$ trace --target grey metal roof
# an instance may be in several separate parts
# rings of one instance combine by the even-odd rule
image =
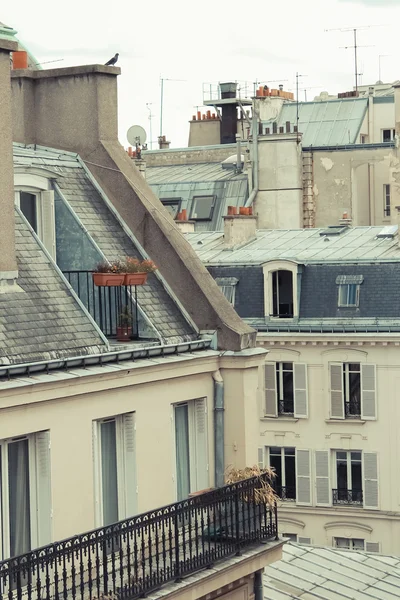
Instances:
[[[264,598],[270,600],[338,600],[343,599],[350,600],[395,600],[400,598],[400,558],[372,553],[306,546],[288,542],[283,548],[283,558],[265,568],[263,579]]]
[[[383,227],[349,227],[341,235],[326,236],[320,234],[327,229],[259,230],[255,240],[235,249],[225,249],[222,232],[198,232],[186,234],[186,238],[206,265],[259,265],[272,260],[291,260],[304,264],[335,263],[399,262],[400,258],[399,236],[377,237]]]
[[[208,182],[234,180],[240,180],[247,179],[246,173],[235,174],[234,170],[222,168],[221,163],[209,162],[211,163],[201,163],[182,165],[177,165],[148,167],[146,170],[146,179],[149,184],[182,183],[187,182],[191,183],[198,182]]]
[[[18,284],[24,292],[0,293],[0,364],[13,364],[92,354],[106,351],[107,347],[92,323],[80,307],[67,286],[35,238],[31,230],[16,210],[16,252],[19,271]]]
[[[299,103],[299,130],[302,134],[302,141],[303,147],[318,146],[332,146],[356,143],[360,129],[366,113],[368,104],[368,98],[353,98],[324,101]],[[283,126],[289,121],[292,125],[296,125],[297,119],[297,103],[289,102],[284,104],[277,120],[278,127]],[[272,121],[263,122],[264,127],[268,127],[272,130]]]
[[[140,257],[140,253],[110,210],[88,176],[77,155],[52,149],[25,147],[14,143],[14,166],[51,168],[61,175],[56,181],[65,200],[87,233],[88,239],[93,241],[109,260],[130,255]],[[150,276],[146,286],[142,286],[138,295],[138,300],[141,308],[160,335],[164,343],[176,343],[197,338],[197,334],[188,322],[175,301],[164,286],[162,280],[155,276]],[[84,267],[72,264],[70,268],[79,269]],[[80,259],[87,260],[87,256]]]

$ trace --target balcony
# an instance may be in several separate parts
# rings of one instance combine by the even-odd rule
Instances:
[[[294,402],[293,398],[289,399],[278,400],[278,415],[287,416],[293,416],[294,414]]]
[[[183,577],[248,550],[278,539],[277,507],[270,508],[264,504],[257,504],[257,491],[260,487],[259,478],[252,478],[195,496],[185,500],[64,540],[0,562],[0,599],[13,598],[32,600],[57,600],[63,598],[92,600],[108,595],[121,599],[133,599],[144,596],[170,582],[180,581]]]
[[[356,396],[347,401],[345,401],[345,417],[348,418],[360,418],[361,416],[361,398]]]
[[[333,500],[333,505],[359,506],[363,507],[363,491],[361,490],[335,489],[332,490]]]
[[[291,501],[295,502],[296,500],[296,489],[295,487],[285,486],[277,486],[273,485],[274,488],[277,495],[281,500],[286,501]]]

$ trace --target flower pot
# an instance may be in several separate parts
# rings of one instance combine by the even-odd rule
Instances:
[[[125,286],[136,285],[143,285],[146,283],[147,279],[148,273],[140,272],[138,273],[129,273],[125,274],[124,284]]]
[[[130,326],[120,326],[122,327],[117,327],[117,333],[116,337],[117,341],[122,341],[120,342],[126,341],[131,339],[132,331],[132,327]]]
[[[96,286],[120,286],[123,284],[125,275],[120,273],[92,273],[93,281]]]

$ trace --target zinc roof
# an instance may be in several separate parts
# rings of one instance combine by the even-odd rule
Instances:
[[[149,185],[168,183],[203,182],[234,180],[242,180],[247,178],[246,173],[236,174],[233,169],[223,169],[220,162],[216,163],[199,163],[183,165],[177,165],[148,167],[146,170],[146,179]]]
[[[356,143],[361,126],[367,110],[368,98],[355,98],[313,102],[307,102],[299,103],[299,130],[302,134],[302,147],[319,146],[331,146],[351,144]],[[297,103],[290,102],[284,104],[277,121],[278,127],[283,126],[289,121],[292,125],[296,125],[297,119]],[[272,121],[262,123],[272,131]]]
[[[280,230],[258,230],[256,239],[239,247],[228,249],[224,246],[223,232],[198,232],[186,234],[186,238],[206,265],[259,265],[272,260],[292,260],[303,264],[345,262],[351,263],[360,262],[398,262],[400,258],[400,250],[396,225],[393,229],[396,234],[392,237],[376,237],[383,231],[382,227],[350,227],[346,229],[340,235],[321,235],[327,228]]]
[[[392,600],[400,598],[400,557],[384,556],[379,554],[300,545],[290,542],[283,547],[283,558],[265,568],[263,579],[264,598],[270,600],[339,600],[343,599],[352,600]]]

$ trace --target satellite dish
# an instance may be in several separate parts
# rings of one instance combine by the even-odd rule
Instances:
[[[138,144],[142,145],[146,142],[147,136],[145,131],[144,128],[138,125],[133,125],[128,129],[127,133],[127,137],[128,141],[132,146],[136,146],[136,144]]]

